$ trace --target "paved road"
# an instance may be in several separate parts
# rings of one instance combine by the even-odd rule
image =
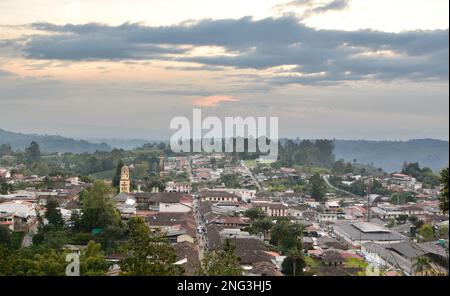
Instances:
[[[327,185],[328,186],[332,188],[337,191],[341,192],[348,195],[352,197],[358,198],[360,199],[361,197],[352,193],[341,189],[334,186],[330,183],[327,175],[323,175],[323,179]]]
[[[251,176],[251,177],[254,181],[258,189],[259,190],[263,189],[262,188],[258,181],[254,176],[251,170],[246,166],[245,161],[241,160],[241,166],[245,169],[247,174]]]
[[[203,229],[205,229],[204,221],[200,219],[198,210],[198,206],[200,202],[199,200],[195,200],[194,203],[194,214],[197,230],[197,245],[199,257],[200,262],[203,259],[205,251],[206,240],[206,236],[203,232],[199,233],[198,231],[199,227]]]

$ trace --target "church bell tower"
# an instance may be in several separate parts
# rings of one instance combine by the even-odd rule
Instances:
[[[131,183],[129,170],[128,166],[124,166],[121,171],[120,188],[120,193],[124,192],[126,193],[130,193],[131,186],[130,185]]]

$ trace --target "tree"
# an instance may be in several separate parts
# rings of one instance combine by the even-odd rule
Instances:
[[[31,142],[30,146],[25,149],[25,156],[26,160],[30,163],[37,161],[39,161],[41,154],[39,145],[34,141],[32,142]]]
[[[81,275],[86,276],[105,276],[111,264],[107,262],[104,254],[102,250],[101,245],[90,240],[85,251],[83,251],[80,257],[80,271]]]
[[[419,231],[420,236],[426,241],[432,241],[434,238],[434,232],[432,226],[428,224],[426,224],[422,226]]]
[[[81,228],[86,231],[91,231],[95,228],[100,229],[104,229],[108,226],[113,225],[120,225],[120,215],[114,205],[112,199],[112,190],[104,181],[97,181],[83,193],[83,204],[82,215],[80,221]]]
[[[65,254],[59,250],[53,249],[46,245],[42,245],[40,246],[34,246],[14,251],[7,251],[4,258],[5,249],[0,248],[0,275],[13,276],[64,276],[67,263],[65,260]]]
[[[440,207],[443,212],[446,213],[449,211],[449,167],[447,167],[447,168],[441,171],[441,176],[440,181],[443,187],[440,197]]]
[[[420,163],[405,163],[403,167],[402,172],[404,174],[409,175],[415,178],[419,181],[423,183],[424,187],[428,187],[431,188],[437,186],[439,183],[439,177],[433,173],[433,172],[430,168],[426,167],[422,169],[419,164]]]
[[[3,180],[0,184],[0,194],[6,195],[10,193],[10,192],[13,188],[14,187],[10,184],[6,182],[3,182]]]
[[[52,225],[56,228],[60,228],[64,226],[64,221],[60,210],[59,207],[58,201],[54,198],[48,198],[46,204],[46,208],[45,217],[48,221],[48,223]]]
[[[286,275],[298,276],[303,275],[303,270],[306,265],[304,258],[303,249],[302,239],[298,238],[296,243],[295,246],[288,251],[287,258],[283,261],[282,266],[282,273]]]
[[[240,178],[238,174],[223,174],[221,178],[221,183],[225,184],[226,187],[231,188],[239,188],[241,187]]]
[[[271,236],[270,243],[275,246],[279,247],[282,252],[286,253],[290,250],[296,247],[298,243],[298,238],[302,236],[303,230],[303,226],[296,224],[290,222],[290,221],[281,219],[283,220],[278,220],[277,224],[273,225],[271,229]]]
[[[138,179],[143,179],[148,176],[148,175],[150,171],[150,165],[148,162],[144,161],[144,162],[135,165],[135,169],[133,171],[133,178]]]
[[[345,173],[353,173],[354,171],[353,165],[351,163],[347,163],[345,167]]]
[[[272,228],[273,224],[271,218],[267,217],[266,216],[265,218],[254,220],[251,225],[250,230],[251,233],[258,234],[262,233],[265,234]]]
[[[410,223],[412,223],[415,227],[417,229],[421,229],[424,224],[425,223],[416,216],[414,215],[410,215],[408,219]]]
[[[48,165],[44,162],[40,161],[36,161],[38,162],[33,163],[32,168],[32,172],[38,175],[39,176],[48,176],[50,171]]]
[[[448,239],[449,237],[449,229],[448,225],[443,225],[439,227],[439,238],[444,239]]]
[[[210,252],[205,253],[204,257],[199,266],[197,272],[198,275],[203,276],[242,276],[243,270],[239,263],[239,259],[235,253],[235,247],[228,238],[227,239],[222,250]]]
[[[262,219],[263,218],[267,216],[265,212],[258,208],[252,208],[248,210],[244,213],[244,215],[252,220]]]
[[[113,177],[112,182],[113,187],[118,187],[120,185],[121,173],[122,169],[124,165],[123,161],[121,160],[119,160],[118,164],[117,164],[115,173]]]
[[[404,163],[402,170],[402,173],[413,177],[416,178],[417,178],[421,175],[422,171],[422,170],[420,167],[419,163],[415,162],[417,163]]]
[[[12,239],[11,240],[11,235],[10,231],[6,226],[0,225],[0,246],[9,247],[10,247]]]
[[[169,243],[160,231],[151,232],[144,219],[138,217],[134,217],[128,221],[129,231],[129,240],[125,247],[125,258],[120,263],[123,275],[134,276],[163,276],[180,275],[183,273],[179,266],[174,265],[177,257],[175,249]]]
[[[415,273],[416,274],[424,275],[422,274],[431,268],[431,266],[430,259],[424,256],[419,256],[421,257],[416,258],[412,266]]]
[[[313,198],[317,201],[322,201],[326,193],[326,186],[325,182],[321,177],[319,173],[314,174],[310,179],[310,184],[311,188],[310,193]]]
[[[11,145],[7,144],[4,144],[0,145],[0,157],[7,155],[11,155],[14,154],[13,149],[12,151]]]
[[[354,181],[350,186],[349,191],[356,195],[361,196],[365,196],[367,191],[366,190],[366,184],[361,180],[356,180],[358,181]]]
[[[333,166],[332,171],[335,175],[341,175],[345,173],[346,171],[346,165],[343,159],[340,160],[335,162]]]

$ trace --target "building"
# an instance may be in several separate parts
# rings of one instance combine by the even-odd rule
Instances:
[[[228,188],[224,188],[222,189],[213,189],[210,191],[220,191],[227,192],[231,194],[237,195],[240,199],[246,201],[250,201],[255,197],[256,191],[257,190],[243,189],[245,188],[239,189]]]
[[[240,199],[238,195],[224,191],[217,191],[205,190],[201,192],[200,193],[200,198],[202,202],[209,201],[214,203],[221,202],[226,202],[237,203]]]
[[[271,217],[285,217],[289,216],[290,212],[288,206],[282,203],[274,202],[253,202],[252,205],[256,208],[261,210]]]
[[[335,213],[340,209],[340,206],[338,202],[334,201],[330,201],[325,203],[325,207],[327,211]]]
[[[318,213],[317,217],[317,221],[322,224],[323,223],[334,223],[338,221],[338,215],[337,213],[321,212],[323,213]]]
[[[191,195],[183,193],[175,193],[167,192],[155,193],[139,192],[132,195],[136,201],[136,205],[137,209],[142,210],[149,210],[161,212],[174,213],[186,213],[192,211],[193,203],[193,199]]]
[[[365,243],[389,244],[401,242],[407,239],[406,237],[385,227],[373,223],[365,222],[357,222],[346,221],[342,222],[338,222],[332,226],[333,234],[339,239],[343,242],[351,246],[355,247],[359,247]]]
[[[401,242],[389,244],[364,243],[361,248],[362,253],[364,254],[367,261],[378,267],[391,268],[395,269],[406,275],[414,275],[414,263],[418,257],[426,256],[428,254],[418,245],[410,240],[406,240]]]
[[[166,183],[165,192],[172,192],[185,193],[189,194],[191,192],[192,188],[190,184],[191,183],[184,182],[180,183],[173,181]]]
[[[377,215],[380,219],[385,220],[396,219],[401,215],[403,215],[403,213],[398,206],[392,205],[388,203],[383,203],[385,204],[380,204],[379,203],[377,207],[372,207],[371,210],[372,214]]]
[[[11,231],[20,232],[27,232],[31,226],[35,224],[37,220],[35,205],[31,203],[23,201],[11,201],[9,202],[0,203],[0,224],[8,227]]]
[[[194,243],[196,238],[196,228],[195,219],[192,213],[160,213],[153,213],[145,217],[148,224],[151,229],[158,229],[164,233],[164,234],[171,242],[176,243],[185,242]]]
[[[408,175],[397,173],[396,174],[392,174],[391,179],[391,184],[397,185],[402,187],[406,189],[417,191],[422,189],[422,183],[418,182],[417,182],[416,178],[413,177]]]
[[[175,192],[173,193],[163,192],[165,193],[155,193],[150,195],[149,201],[149,205],[151,209],[161,212],[172,213],[187,213],[192,211],[193,205],[193,199],[191,195],[184,193]]]
[[[124,166],[121,171],[120,188],[120,193],[124,192],[126,193],[130,193],[131,191],[131,183],[129,167],[128,166]]]

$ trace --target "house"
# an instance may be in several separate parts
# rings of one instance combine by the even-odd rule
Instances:
[[[291,192],[286,192],[279,195],[279,197],[280,199],[285,202],[290,201],[294,201],[299,202],[303,201],[303,195],[299,193]]]
[[[325,207],[327,211],[335,213],[340,209],[340,206],[338,202],[334,201],[330,201],[325,203]]]
[[[333,238],[326,236],[323,236],[316,238],[316,245],[322,249],[323,250],[333,249],[336,250],[347,250],[348,248],[341,242]]]
[[[407,239],[406,237],[385,227],[373,223],[365,222],[361,222],[341,221],[343,222],[338,222],[332,226],[332,230],[334,235],[343,242],[351,246],[355,247],[359,247],[363,244],[369,242],[380,244],[390,244],[394,243],[401,242]]]
[[[175,192],[177,193],[167,192],[162,193],[156,193],[151,196],[149,200],[149,204],[151,209],[156,210],[160,212],[175,213],[186,213],[192,211],[193,205],[193,199],[191,195],[183,193]]]
[[[172,192],[185,193],[189,194],[191,192],[192,188],[190,184],[191,183],[183,182],[180,183],[173,181],[166,183],[165,192]]]
[[[200,192],[200,199],[202,202],[207,201],[214,202],[212,203],[222,202],[226,202],[237,203],[240,199],[238,195],[224,191],[217,191],[205,190]]]
[[[78,186],[80,183],[79,177],[70,177],[66,179],[66,186]]]
[[[422,189],[422,183],[418,182],[417,182],[416,178],[413,177],[408,175],[397,173],[391,175],[391,184],[398,185],[407,189],[413,190],[416,191]]]
[[[380,219],[385,220],[396,219],[401,215],[403,215],[403,213],[398,206],[395,206],[388,203],[381,203],[376,207],[372,207],[371,210],[373,214],[377,215]]]
[[[417,205],[411,204],[409,205],[403,206],[399,209],[404,215],[411,216],[423,215],[425,212],[423,208]]]
[[[252,200],[255,196],[256,194],[256,190],[244,189],[222,188],[220,189],[211,189],[211,191],[219,191],[227,192],[231,194],[237,195],[240,199],[248,202]]]
[[[362,244],[361,251],[365,256],[367,261],[378,267],[384,267],[393,268],[400,271],[406,275],[414,275],[414,268],[413,268],[415,260],[419,257],[425,256],[427,253],[415,243],[409,240],[404,240],[406,241],[388,244],[378,244],[370,242]]]
[[[0,203],[0,225],[4,225],[8,227],[11,231],[20,232],[27,232],[37,221],[37,217],[34,203],[18,200],[8,202]]]
[[[272,254],[261,240],[257,238],[251,237],[238,237],[229,239],[231,244],[235,246],[235,251],[236,255],[240,258],[239,261],[244,270],[245,274],[259,274],[262,263],[263,264],[271,266],[272,274],[276,270],[276,266],[273,262],[277,254]]]
[[[244,217],[228,216],[218,215],[211,221],[214,223],[224,228],[235,228],[242,229],[247,226],[249,225],[248,219],[242,218]]]
[[[271,217],[285,217],[289,216],[289,207],[286,205],[282,203],[276,202],[253,202],[252,205],[256,208],[261,210]]]
[[[185,271],[185,275],[192,276],[196,275],[196,270],[200,263],[198,251],[197,247],[195,244],[185,241],[174,244],[174,246],[177,256],[177,261],[175,264],[183,267]]]
[[[326,265],[331,267],[332,266],[336,267],[342,265],[345,260],[340,251],[331,249],[331,250],[324,251],[322,255],[322,262]]]
[[[186,241],[187,242],[194,243],[196,238],[196,225],[194,216],[190,213],[174,213],[157,212],[147,215],[145,219],[151,229],[157,229],[163,232],[168,239],[173,242],[178,242],[177,243]]]
[[[142,210],[149,210],[161,212],[174,213],[186,213],[192,211],[193,203],[193,199],[191,195],[183,193],[173,192],[150,193],[144,192],[139,192],[132,195],[136,201],[136,205],[137,209]]]
[[[337,213],[321,212],[317,214],[317,221],[322,224],[327,223],[335,223],[337,220],[338,222],[338,215]]]

